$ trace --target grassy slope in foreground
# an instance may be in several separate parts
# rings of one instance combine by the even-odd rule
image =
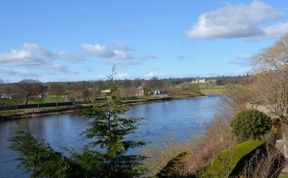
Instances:
[[[250,140],[245,142],[244,142],[234,146],[232,146],[218,153],[215,158],[210,164],[204,174],[205,174],[204,177],[208,176],[209,177],[226,177],[236,168],[238,163],[246,156],[264,144],[264,142],[260,140]]]

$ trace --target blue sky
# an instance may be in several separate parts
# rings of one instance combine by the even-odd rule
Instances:
[[[0,79],[11,82],[27,79],[36,79],[44,82],[51,81],[69,81],[105,79],[106,75],[110,73],[113,64],[116,64],[117,78],[146,78],[157,76],[161,78],[171,77],[209,76],[246,74],[252,70],[249,64],[251,57],[275,42],[281,35],[288,31],[288,0],[250,1],[246,0],[216,1],[200,0],[202,1],[184,0],[179,1],[173,0],[123,0],[119,1],[105,0],[87,0],[83,1],[53,0],[28,0],[22,1],[10,0],[0,2]]]

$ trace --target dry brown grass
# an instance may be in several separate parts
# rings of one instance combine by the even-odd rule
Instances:
[[[262,151],[257,153],[247,162],[246,163],[241,175],[247,178],[278,178],[280,174],[282,169],[287,165],[287,161],[284,156],[277,148],[272,145],[267,145]]]
[[[170,160],[174,158],[178,155],[183,152],[188,152],[193,154],[193,149],[192,142],[182,143],[178,141],[173,137],[172,136],[167,138],[159,143],[151,145],[148,146],[144,149],[143,154],[148,156],[149,157],[146,162],[147,168],[148,168],[147,173],[145,176],[147,176],[151,177],[157,174]]]
[[[182,174],[187,175],[195,174],[199,169],[207,165],[217,152],[231,144],[232,140],[230,126],[230,121],[233,114],[233,110],[227,106],[223,106],[219,112],[215,117],[216,117],[208,126],[204,135],[200,137],[191,139],[185,143],[178,142],[175,138],[171,137],[160,143],[157,143],[157,145],[150,145],[144,149],[144,154],[150,157],[147,161],[148,171],[146,176],[153,176],[157,174],[170,160],[174,158],[178,155],[183,152],[188,152],[192,154],[191,158],[185,161],[185,163],[182,167],[183,170],[179,170]]]
[[[195,175],[197,171],[208,164],[219,151],[231,144],[232,144],[233,140],[231,134],[230,122],[232,115],[233,117],[233,112],[228,112],[229,110],[223,108],[218,114],[215,119],[211,122],[207,129],[206,134],[201,138],[201,142],[198,146],[194,151],[194,155],[192,159],[186,163],[186,173]]]

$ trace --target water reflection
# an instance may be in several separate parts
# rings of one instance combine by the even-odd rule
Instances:
[[[173,135],[177,140],[184,141],[188,139],[192,136],[196,136],[202,133],[203,129],[212,118],[220,104],[221,100],[219,96],[210,96],[208,97],[200,97],[189,99],[178,100],[141,105],[133,107],[126,113],[129,116],[134,117],[145,118],[142,125],[138,128],[137,132],[130,136],[136,139],[143,139],[152,142],[156,142]],[[58,151],[63,151],[62,147],[72,147],[78,151],[86,142],[81,134],[87,127],[88,122],[86,119],[68,114],[57,116],[51,116],[40,118],[27,119],[3,122],[0,122],[0,178],[13,177],[28,177],[23,175],[23,171],[16,169],[17,160],[16,162],[15,159],[17,157],[17,153],[9,149],[9,139],[16,131],[19,126],[27,129],[39,138],[45,139],[52,147]]]

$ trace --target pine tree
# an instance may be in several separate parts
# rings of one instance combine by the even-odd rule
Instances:
[[[140,155],[131,155],[127,154],[129,149],[145,145],[145,142],[125,139],[126,136],[134,132],[137,128],[138,119],[134,118],[124,117],[124,114],[127,109],[126,105],[123,105],[116,95],[118,89],[117,82],[113,80],[113,75],[109,75],[110,83],[107,89],[111,92],[106,93],[107,103],[101,108],[89,108],[84,112],[87,117],[90,118],[91,122],[90,126],[85,133],[88,138],[95,139],[89,144],[95,147],[100,147],[102,151],[100,153],[103,160],[102,168],[104,175],[103,173],[102,177],[129,177],[138,176],[142,174],[144,170],[142,164],[145,157]]]
[[[90,177],[113,178],[123,178],[136,177],[142,175],[145,169],[144,168],[143,163],[145,156],[134,154],[129,154],[129,150],[145,145],[146,142],[127,139],[126,137],[137,129],[138,118],[133,118],[125,117],[124,114],[127,109],[115,95],[118,89],[117,82],[113,80],[113,74],[109,76],[110,83],[107,89],[111,91],[106,94],[107,101],[103,107],[90,107],[80,112],[90,119],[90,126],[85,132],[86,137],[92,140],[89,144],[83,147],[81,154],[69,149],[70,154],[69,158],[60,153],[55,151],[47,144],[38,140],[29,133],[25,131],[19,131],[12,140],[12,148],[21,153],[20,158],[21,162],[19,166],[31,173],[31,177],[61,177],[65,178],[76,177]]]
[[[11,148],[19,152],[22,155],[17,159],[22,162],[18,166],[26,170],[26,172],[31,172],[30,177],[34,178],[45,177],[55,177],[59,178],[76,177],[85,177],[85,172],[82,168],[67,157],[64,156],[60,153],[55,151],[46,143],[37,139],[28,132],[24,130],[20,130],[13,138]]]

